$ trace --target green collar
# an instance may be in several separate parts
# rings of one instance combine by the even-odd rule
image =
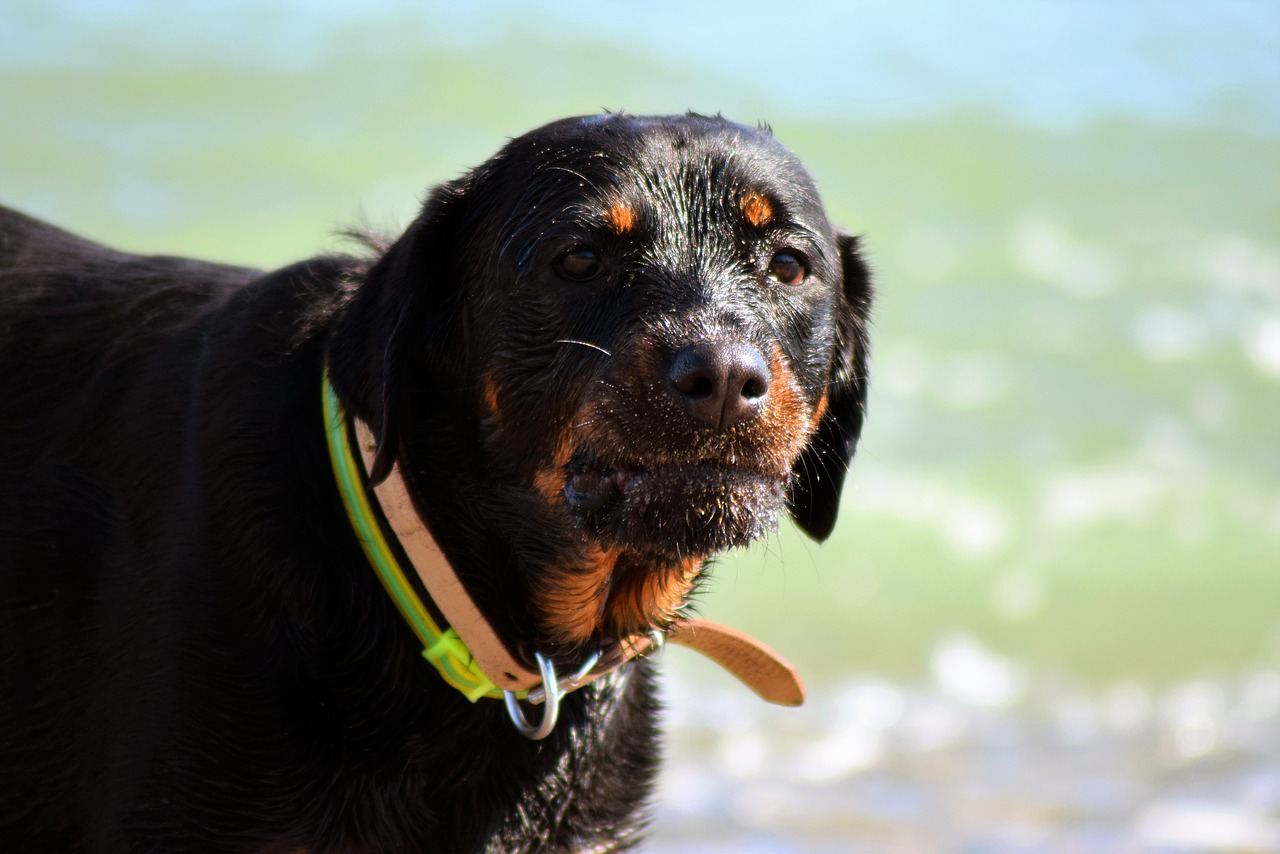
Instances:
[[[467,646],[452,628],[441,625],[427,608],[409,582],[393,549],[389,546],[382,521],[370,502],[370,486],[362,467],[357,464],[352,447],[352,425],[336,395],[326,367],[323,376],[323,407],[330,458],[347,515],[366,555],[387,592],[424,647],[422,653],[446,681],[473,702],[483,697],[502,698],[504,694],[480,668]],[[516,695],[523,698],[528,691],[520,691]]]

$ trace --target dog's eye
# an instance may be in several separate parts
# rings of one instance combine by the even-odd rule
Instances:
[[[772,257],[769,267],[769,277],[782,284],[789,285],[795,285],[803,282],[807,274],[807,269],[799,256],[789,252],[780,252]]]
[[[594,278],[600,274],[603,266],[597,253],[593,250],[585,248],[578,248],[565,253],[556,263],[556,270],[563,278],[573,281],[586,281]]]

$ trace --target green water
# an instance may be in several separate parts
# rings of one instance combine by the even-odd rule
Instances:
[[[837,221],[864,236],[879,283],[870,417],[835,537],[820,547],[789,531],[750,552],[723,560],[701,610],[767,637],[819,680],[857,672],[910,680],[925,674],[939,639],[964,634],[1039,673],[1102,683],[1124,678],[1153,684],[1280,663],[1280,152],[1275,134],[1244,122],[1172,121],[1118,111],[1075,122],[1029,124],[994,106],[967,102],[896,117],[817,109],[692,57],[657,56],[620,36],[559,47],[554,33],[489,22],[481,32],[432,30],[430,46],[398,23],[396,7],[335,27],[303,61],[250,61],[288,31],[278,17],[240,22],[249,49],[225,58],[185,30],[191,50],[166,43],[164,14],[88,20],[23,3],[0,20],[0,44],[27,46],[0,63],[0,200],[122,249],[273,266],[341,245],[331,235],[354,223],[400,228],[429,186],[483,160],[509,137],[555,117],[619,106],[635,111],[720,110],[747,122],[766,119],[812,170]],[[236,28],[224,23],[210,41],[225,48]]]
[[[1234,668],[1280,652],[1280,367],[1275,364],[1275,321],[1280,303],[1280,157],[1275,142],[1234,134],[1111,120],[1074,133],[1021,129],[988,114],[955,113],[935,119],[861,127],[798,128],[787,140],[807,154],[839,216],[866,235],[881,283],[869,424],[837,536],[822,549],[783,536],[784,561],[754,553],[737,561],[723,608],[741,619],[781,599],[803,615],[788,642],[803,645],[815,629],[844,648],[840,667],[918,671],[931,644],[948,631],[968,631],[1015,658],[1092,678],[1140,677],[1158,680]],[[814,666],[836,663],[815,653]]]

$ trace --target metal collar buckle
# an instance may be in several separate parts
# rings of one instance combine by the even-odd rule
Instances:
[[[587,682],[612,672],[631,659],[635,652],[629,654],[616,643],[606,656],[603,648],[590,655],[575,672],[562,678],[557,678],[554,663],[540,652],[533,654],[541,672],[542,684],[529,690],[526,696],[527,701],[534,705],[545,704],[542,721],[536,726],[529,723],[522,710],[515,692],[503,690],[504,702],[509,716],[517,731],[531,740],[543,739],[552,732],[557,722],[561,698]],[[649,634],[650,647],[640,654],[647,655],[662,648],[666,637],[661,631],[655,630]]]
[[[540,740],[548,736],[553,730],[558,719],[559,706],[562,695],[553,662],[540,653],[535,653],[535,658],[541,672],[543,696],[545,705],[541,722],[535,726],[529,723],[520,707],[515,692],[508,690],[503,692],[506,709],[513,724],[520,734],[532,740]]]
[[[545,704],[542,720],[536,727],[529,723],[522,710],[515,692],[504,690],[504,701],[509,717],[519,733],[532,740],[541,740],[552,732],[557,722],[560,699],[566,694],[577,688],[585,677],[589,674],[601,659],[602,651],[596,651],[572,674],[558,680],[553,662],[540,653],[535,653],[535,659],[538,664],[542,679],[542,686],[529,690],[527,698],[531,704]]]

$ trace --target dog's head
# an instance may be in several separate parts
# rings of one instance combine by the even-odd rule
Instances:
[[[838,232],[827,219],[812,180],[796,159],[765,131],[702,116],[650,118],[611,114],[558,121],[516,139],[483,166],[435,191],[418,219],[372,268],[350,304],[339,334],[358,334],[365,343],[331,350],[334,374],[381,434],[375,479],[410,447],[424,386],[439,390],[475,437],[476,481],[528,508],[534,530],[521,535],[539,569],[524,581],[542,628],[553,641],[572,645],[660,626],[674,618],[708,556],[772,531],[784,506],[812,537],[825,540],[834,525],[841,485],[861,428],[866,394],[866,320],[872,289],[854,237]]]

